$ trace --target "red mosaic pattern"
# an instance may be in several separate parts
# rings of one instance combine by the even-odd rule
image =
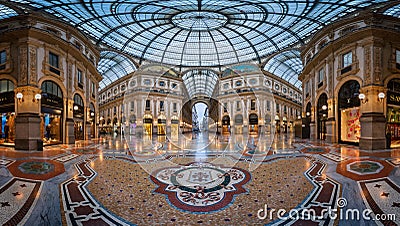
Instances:
[[[369,159],[352,159],[350,160],[344,161],[338,164],[336,169],[337,173],[338,173],[344,176],[352,179],[358,181],[363,180],[367,180],[380,178],[388,176],[390,173],[394,168],[394,167],[385,161],[381,160]],[[347,165],[359,161],[365,161],[376,162],[380,163],[383,167],[383,169],[377,173],[360,175],[347,170]]]
[[[53,160],[32,159],[27,159],[29,160],[19,160],[8,166],[9,171],[10,171],[13,176],[23,178],[37,180],[47,180],[51,178],[55,177],[65,172],[65,169],[63,164]],[[43,174],[39,174],[27,173],[22,172],[19,168],[20,165],[29,162],[45,162],[54,166],[54,170],[51,171]]]

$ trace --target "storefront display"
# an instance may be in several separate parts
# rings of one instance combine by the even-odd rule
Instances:
[[[59,86],[55,83],[51,81],[44,81],[41,87],[42,91],[41,106],[41,137],[45,145],[62,143],[62,125],[63,105],[63,97],[62,92]]]
[[[360,114],[359,107],[356,107],[347,109],[341,111],[341,140],[347,142],[353,142],[358,143],[360,138],[360,123],[359,118],[360,120]]]
[[[229,134],[230,132],[230,117],[227,115],[225,115],[222,119],[222,134]]]
[[[178,139],[179,131],[179,120],[177,116],[173,116],[171,120],[171,137],[174,139]]]
[[[74,97],[73,115],[74,117],[74,130],[75,140],[82,140],[86,137],[84,137],[85,133],[84,122],[84,103],[82,98],[79,94],[75,94]]]
[[[360,121],[360,115],[361,117],[360,108],[360,101],[359,97],[360,89],[360,84],[354,80],[350,80],[343,84],[339,91],[338,105],[339,113],[338,111],[339,121],[339,142],[344,143],[349,143],[357,145],[359,144],[361,134],[360,133],[361,128]],[[322,109],[322,106],[319,107]]]
[[[166,135],[166,119],[165,115],[161,115],[158,117],[157,124],[157,131],[158,129],[157,134],[160,135]]]
[[[15,134],[15,122],[14,124],[15,118],[15,113],[2,113],[1,116],[1,133],[0,144],[14,144]]]
[[[386,116],[387,120],[387,129],[386,133],[390,135],[390,147],[392,148],[396,148],[400,147],[400,79],[392,79],[388,84],[387,89],[388,87],[387,96],[387,112]]]
[[[143,120],[143,133],[146,135],[152,135],[153,124],[153,120],[151,115],[149,114],[145,114]]]
[[[252,135],[257,135],[258,133],[258,118],[257,114],[253,114],[255,113],[249,115],[249,134]]]

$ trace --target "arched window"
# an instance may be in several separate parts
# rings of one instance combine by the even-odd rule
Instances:
[[[74,104],[80,106],[84,107],[82,106],[84,106],[82,97],[78,94],[75,94],[74,97]]]
[[[14,85],[12,81],[7,79],[4,79],[0,80],[0,93],[10,92],[14,90]]]
[[[63,98],[63,94],[61,89],[59,85],[52,81],[44,81],[41,86],[42,91],[42,95],[50,94],[51,95],[61,98]],[[51,96],[48,97],[51,98]]]

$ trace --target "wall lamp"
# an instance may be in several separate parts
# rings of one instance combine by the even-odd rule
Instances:
[[[92,112],[90,114],[92,118],[94,116],[94,112]]]
[[[307,117],[310,116],[310,112],[306,112],[306,115]]]
[[[20,92],[16,94],[16,98],[17,98],[19,102],[23,102],[23,94]]]
[[[75,111],[78,110],[78,106],[76,105],[75,104],[73,108]]]
[[[35,94],[34,99],[31,101],[35,102],[39,102],[40,99],[41,101],[42,95],[38,93],[39,94]]]
[[[323,105],[322,108],[322,110],[326,111],[327,110],[327,106],[325,105]]]
[[[368,100],[365,95],[366,94],[360,93],[359,96],[358,96],[362,104],[364,104],[368,102]]]
[[[385,94],[382,92],[381,91],[378,95],[378,100],[379,102],[383,102],[384,97],[385,99]]]

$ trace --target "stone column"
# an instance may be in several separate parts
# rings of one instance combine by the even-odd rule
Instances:
[[[65,144],[74,144],[75,142],[74,128],[73,111],[73,106],[74,102],[72,99],[68,99],[66,98],[64,102],[65,102],[64,108],[66,112],[66,122],[65,126],[66,140]]]
[[[361,135],[359,145],[361,149],[370,150],[385,149],[386,147],[385,129],[386,123],[386,119],[384,115],[384,100],[379,100],[378,95],[379,92],[384,92],[384,87],[374,85],[370,85],[360,89],[360,93],[365,94],[365,99],[361,103],[361,115],[360,119]]]
[[[311,118],[310,125],[310,140],[316,140],[317,138],[317,125],[315,121],[315,119],[316,107],[312,107],[311,110],[311,115],[310,120]]]
[[[337,141],[336,121],[335,116],[335,100],[332,98],[331,98],[327,100],[328,106],[328,118],[326,122],[326,142],[332,143],[336,143]]]
[[[17,112],[15,120],[15,149],[27,151],[38,150],[38,143],[44,144],[42,142],[40,129],[41,121],[39,114],[41,105],[39,100],[35,100],[35,95],[41,93],[41,90],[39,88],[32,86],[19,86],[14,90],[16,97],[19,92],[24,96],[20,99],[16,99]]]

